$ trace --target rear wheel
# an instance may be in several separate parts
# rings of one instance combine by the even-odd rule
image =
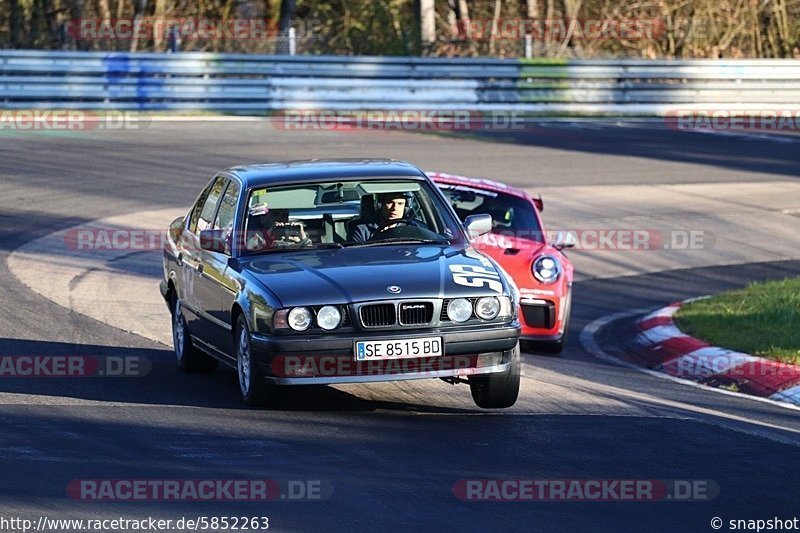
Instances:
[[[237,373],[240,389],[244,403],[251,406],[262,405],[266,402],[268,395],[268,387],[256,362],[253,356],[250,341],[250,334],[248,326],[243,316],[240,316],[237,321],[236,330],[237,362]]]
[[[218,365],[218,361],[212,357],[200,351],[193,345],[182,309],[181,301],[177,297],[173,296],[172,301],[172,331],[174,350],[177,360],[179,368],[187,372],[200,372],[211,371]]]
[[[518,343],[511,352],[510,368],[504,373],[474,376],[469,378],[469,383],[473,400],[478,407],[485,408],[505,408],[513,406],[518,398],[520,385],[521,361],[520,348]]]

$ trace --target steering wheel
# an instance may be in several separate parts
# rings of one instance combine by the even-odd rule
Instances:
[[[390,220],[384,223],[375,230],[375,233],[380,233],[388,229],[394,229],[400,225],[407,226],[415,226],[410,219],[398,219],[396,220]],[[393,226],[392,228],[388,227]]]

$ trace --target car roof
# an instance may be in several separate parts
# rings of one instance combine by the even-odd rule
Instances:
[[[409,163],[390,159],[311,159],[301,160],[279,161],[231,167],[224,171],[234,174],[240,178],[246,187],[254,187],[279,183],[303,182],[321,180],[334,180],[338,178],[359,178],[412,177],[425,178],[425,174],[417,168]]]
[[[523,198],[529,201],[533,199],[529,193],[521,189],[492,180],[483,178],[473,178],[439,172],[427,172],[428,176],[437,183],[465,186],[488,191],[500,192]]]

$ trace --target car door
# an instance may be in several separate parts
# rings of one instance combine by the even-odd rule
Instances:
[[[181,296],[189,329],[192,335],[205,343],[211,342],[207,335],[208,327],[207,311],[205,307],[201,271],[201,263],[202,253],[199,236],[201,230],[211,229],[219,202],[227,182],[225,177],[217,176],[210,184],[198,200],[193,210],[187,227],[182,235],[179,253],[179,259],[182,266],[182,278],[183,290]]]
[[[194,302],[194,287],[196,267],[193,255],[195,248],[195,240],[193,236],[201,212],[208,196],[217,179],[213,178],[200,194],[190,210],[184,222],[184,226],[176,245],[177,284],[176,282],[177,295],[182,304],[187,322],[191,325],[196,318],[196,312]]]
[[[220,231],[224,234],[225,252],[218,252],[207,250],[199,250],[198,278],[196,287],[200,304],[207,315],[205,318],[208,324],[208,341],[217,349],[232,356],[233,352],[233,339],[230,321],[230,311],[234,302],[239,286],[236,273],[228,270],[228,262],[230,258],[234,226],[241,188],[238,180],[225,178],[226,187],[218,206],[212,229]]]

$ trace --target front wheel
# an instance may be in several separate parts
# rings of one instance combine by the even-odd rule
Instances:
[[[469,383],[473,400],[478,407],[485,408],[505,408],[513,406],[518,398],[520,385],[521,361],[520,348],[518,343],[513,349],[511,355],[510,368],[504,373],[474,376],[469,378]]]
[[[244,403],[251,406],[263,405],[267,398],[268,387],[256,362],[253,356],[250,341],[250,332],[246,321],[242,315],[237,319],[236,331],[237,339],[237,373],[240,389]]]

